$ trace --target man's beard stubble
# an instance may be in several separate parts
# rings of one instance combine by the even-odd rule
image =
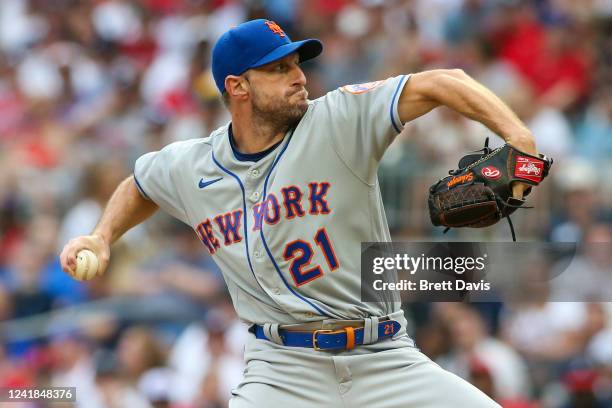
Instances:
[[[302,104],[290,104],[289,98],[298,92],[294,92],[285,96],[285,98],[265,101],[260,97],[258,93],[253,93],[252,103],[252,107],[254,115],[262,124],[273,128],[279,131],[285,132],[297,125],[308,109],[307,101]]]

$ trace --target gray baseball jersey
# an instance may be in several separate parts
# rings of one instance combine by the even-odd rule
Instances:
[[[384,316],[400,309],[396,298],[374,303],[361,302],[360,243],[366,241],[391,241],[377,179],[378,164],[387,148],[403,127],[397,109],[399,95],[409,77],[404,75],[373,83],[345,86],[309,103],[308,110],[295,129],[288,132],[282,142],[268,154],[256,161],[245,160],[232,149],[229,124],[213,132],[209,137],[173,143],[159,151],[143,155],[136,162],[134,176],[141,193],[171,215],[191,226],[222,271],[239,317],[248,323],[271,323],[288,324],[327,319],[358,319],[370,316]]]

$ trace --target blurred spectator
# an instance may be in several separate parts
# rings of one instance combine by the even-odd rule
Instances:
[[[588,229],[575,257],[571,260],[569,266],[564,262],[556,268],[552,284],[554,301],[584,301],[601,300],[612,301],[612,256],[609,245],[612,241],[612,230],[608,224],[595,224]]]
[[[8,273],[6,277],[8,286],[12,294],[12,317],[25,317],[45,312],[50,310],[52,306],[52,299],[50,295],[41,289],[41,275],[45,261],[44,253],[40,247],[36,246],[32,242],[24,241],[19,247],[14,255],[13,261],[9,268]]]
[[[80,190],[82,196],[76,205],[71,208],[64,217],[59,234],[57,252],[72,238],[76,236],[88,234],[93,230],[102,213],[103,208],[116,187],[127,175],[127,173],[122,162],[113,159],[92,164],[86,168],[84,172]],[[125,237],[128,241],[142,238],[142,227],[130,231]]]
[[[534,88],[536,95],[543,104],[553,106],[562,110],[569,108],[587,93],[590,79],[589,72],[591,61],[590,49],[584,35],[577,35],[579,28],[573,21],[561,17],[547,22],[548,26],[539,21],[536,11],[530,2],[518,1],[516,5],[507,9],[506,26],[500,30],[498,47],[501,56],[514,64]]]
[[[161,367],[165,366],[165,352],[155,335],[149,328],[136,326],[128,329],[122,334],[118,344],[118,360],[122,374],[124,375],[126,379],[135,384],[150,369]]]
[[[248,331],[245,325],[237,321],[231,305],[226,301],[222,301],[217,307],[208,312],[203,325],[195,323],[188,327],[177,340],[171,352],[170,365],[176,372],[172,397],[174,401],[185,404],[194,403],[198,406],[209,407],[225,407],[231,395],[231,390],[237,386],[242,378],[243,364],[242,353]]]
[[[488,335],[482,319],[476,312],[460,304],[455,304],[456,309],[452,314],[452,318],[448,321],[452,346],[451,352],[437,360],[440,365],[464,378],[477,377],[483,380],[482,384],[486,393],[497,401],[508,401],[528,398],[530,395],[527,368],[520,355],[509,346],[498,340]],[[485,379],[490,376],[490,385]]]
[[[590,369],[579,369],[568,373],[563,378],[565,387],[569,393],[568,402],[563,406],[570,408],[590,408],[603,406],[598,403],[597,398],[594,392],[594,385],[597,378],[597,372]]]
[[[495,10],[494,3],[486,0],[464,0],[462,5],[448,16],[444,29],[446,42],[451,46],[455,46],[473,40],[485,33],[486,27],[491,14]]]
[[[172,385],[172,370],[160,367],[150,369],[142,375],[138,383],[138,390],[151,404],[153,408],[161,408],[170,407],[170,388]]]
[[[603,216],[600,202],[601,198],[597,183],[601,180],[600,175],[591,163],[585,160],[576,159],[567,162],[555,173],[554,180],[557,184],[562,195],[562,218],[559,223],[553,226],[551,233],[551,240],[559,242],[581,242],[586,232],[592,226]]]
[[[158,307],[175,310],[180,314],[197,318],[203,314],[206,306],[217,298],[224,285],[220,271],[192,230],[178,221],[171,220],[165,228],[166,240],[167,244],[165,248],[132,269],[127,276],[122,277],[121,282],[116,288],[122,293],[132,296],[141,296],[154,299]],[[146,281],[146,285],[141,284]]]
[[[593,361],[598,370],[599,375],[594,386],[594,391],[604,406],[608,406],[612,404],[612,326],[609,324],[607,329],[601,331],[594,336],[589,345],[587,350],[587,354]]]
[[[57,387],[77,387],[77,407],[89,407],[96,406],[96,402],[100,399],[95,383],[96,371],[95,361],[92,357],[92,346],[84,336],[74,332],[65,334],[56,335],[49,346],[49,352],[51,356],[52,368],[51,385]]]
[[[514,308],[510,309],[506,317],[503,330],[508,341],[513,347],[528,358],[538,362],[545,361],[563,361],[572,357],[580,350],[582,337],[580,333],[586,322],[587,312],[586,308],[583,304],[574,303],[535,302],[531,304],[521,304]]]
[[[609,175],[609,159],[612,155],[612,86],[606,86],[595,93],[593,103],[589,106],[584,118],[579,124],[577,135],[576,146],[582,157],[595,163],[599,166],[607,166],[608,171],[607,175]]]
[[[104,408],[119,408],[124,407],[151,408],[152,406],[131,382],[125,377],[124,377],[116,357],[114,354],[101,354],[98,359],[98,363],[96,371],[96,388],[99,397],[93,400],[90,406]]]

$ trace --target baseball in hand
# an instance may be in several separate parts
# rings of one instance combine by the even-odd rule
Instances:
[[[76,270],[75,268],[74,278],[81,281],[89,280],[96,276],[98,270],[99,264],[97,256],[90,250],[86,249],[78,252],[76,259]]]

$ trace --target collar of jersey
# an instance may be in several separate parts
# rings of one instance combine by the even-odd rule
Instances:
[[[232,129],[232,124],[230,123],[228,130],[228,134],[229,140],[234,156],[238,161],[247,162],[257,162],[269,154],[277,148],[285,139],[285,137],[278,142],[264,151],[255,153],[248,153],[250,154],[240,152],[236,147]]]

